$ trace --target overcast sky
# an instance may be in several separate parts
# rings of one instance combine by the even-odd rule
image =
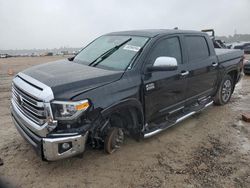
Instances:
[[[99,35],[114,31],[125,30],[157,28],[157,29],[178,27],[182,29],[200,30],[206,28],[214,28],[217,35],[233,35],[235,30],[239,33],[250,33],[250,0],[168,0],[92,0],[88,1],[80,0],[0,0],[0,49],[14,49],[51,48],[57,48],[62,46],[73,47],[81,47],[92,40]]]

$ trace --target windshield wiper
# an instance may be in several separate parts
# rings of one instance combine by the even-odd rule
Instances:
[[[111,55],[116,51],[122,46],[132,40],[132,38],[130,38],[120,44],[115,46],[112,48],[106,51],[99,56],[88,65],[90,66],[94,66],[94,67],[96,66]]]
[[[137,53],[136,51],[136,53],[131,60],[126,69],[131,69],[135,61],[134,60],[139,56],[143,49],[143,47],[141,47]]]

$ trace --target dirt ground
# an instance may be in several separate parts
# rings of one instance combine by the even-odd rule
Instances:
[[[224,106],[212,106],[200,113],[154,137],[140,142],[128,139],[122,149],[111,155],[106,155],[103,151],[99,150],[88,149],[82,158],[72,158],[55,162],[44,162],[40,160],[31,147],[19,134],[12,123],[9,110],[11,81],[13,76],[8,76],[8,69],[12,68],[16,73],[28,67],[38,64],[58,59],[63,57],[31,57],[29,58],[16,58],[0,59],[0,158],[2,158],[4,163],[0,168],[0,178],[14,187],[64,187],[68,188],[87,187],[175,187],[186,187],[190,188],[195,187],[224,187],[228,188],[237,187],[250,187],[250,123],[246,123],[241,120],[241,114],[244,112],[250,112],[250,76],[245,76],[237,86],[230,103]]]

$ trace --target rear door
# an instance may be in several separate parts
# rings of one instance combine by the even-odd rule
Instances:
[[[145,71],[145,74],[143,75],[144,89],[145,110],[146,120],[148,122],[157,120],[161,121],[169,111],[182,106],[185,102],[186,96],[186,91],[187,83],[185,77],[181,76],[180,75],[181,70],[185,70],[186,64],[183,64],[183,52],[179,36],[173,36],[169,37],[162,38],[155,42],[155,43],[150,51],[146,61],[146,67],[152,66],[157,57],[165,56],[172,57],[176,57],[178,65],[178,70],[172,71],[157,71],[151,72]]]
[[[192,99],[196,100],[203,97],[210,95],[213,91],[215,87],[218,75],[218,61],[216,56],[214,52],[210,47],[211,45],[206,37],[202,35],[185,35],[183,40],[185,45],[186,53],[188,58],[187,62],[188,66],[188,78],[187,76],[188,84],[187,94],[187,99]]]

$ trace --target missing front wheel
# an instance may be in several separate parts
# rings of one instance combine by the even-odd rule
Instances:
[[[120,148],[124,141],[124,132],[122,128],[115,127],[111,127],[108,131],[107,135],[104,142],[104,149],[106,153],[111,154]]]

